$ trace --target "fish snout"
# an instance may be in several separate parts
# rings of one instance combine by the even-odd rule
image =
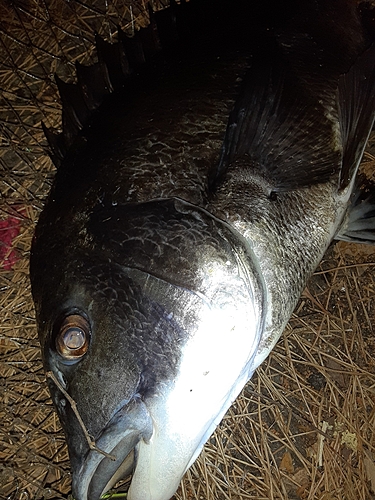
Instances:
[[[72,469],[72,492],[75,500],[99,500],[101,496],[115,485],[118,481],[132,473],[136,465],[137,446],[140,441],[148,443],[153,433],[153,422],[145,404],[140,398],[136,398],[121,408],[112,418],[108,424],[102,431],[95,443],[96,448],[88,451],[81,464]]]

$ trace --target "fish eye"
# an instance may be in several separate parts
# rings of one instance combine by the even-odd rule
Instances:
[[[90,327],[88,321],[82,316],[78,314],[71,314],[73,315],[66,316],[62,322],[56,337],[56,348],[58,353],[64,358],[68,360],[77,360],[85,355],[88,349],[90,337]]]

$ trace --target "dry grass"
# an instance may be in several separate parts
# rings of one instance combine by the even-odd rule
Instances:
[[[175,499],[232,500],[370,500],[375,498],[375,338],[373,328],[375,309],[374,254],[372,248],[340,243],[331,247],[308,287],[276,348],[238,398],[205,448],[200,458],[186,475]],[[14,500],[67,498],[70,491],[69,465],[64,439],[50,401],[41,364],[28,278],[28,253],[34,227],[50,184],[53,169],[45,152],[45,143],[41,129],[41,119],[50,124],[58,123],[60,111],[52,76],[56,70],[65,74],[73,71],[72,61],[90,53],[94,29],[110,36],[118,23],[131,30],[133,23],[143,23],[144,4],[134,2],[132,12],[120,2],[83,2],[55,0],[46,4],[33,0],[10,3],[2,0],[0,32],[0,130],[0,221],[12,221],[16,235],[13,245],[2,258],[5,266],[0,266],[0,302],[1,314],[0,337],[0,498]],[[368,172],[374,170],[375,161],[370,148],[364,166]]]

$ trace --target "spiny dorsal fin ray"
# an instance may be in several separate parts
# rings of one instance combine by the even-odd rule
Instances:
[[[47,127],[43,121],[42,123],[42,128],[49,145],[50,149],[50,155],[54,164],[58,167],[61,163],[65,156],[67,152],[64,138],[62,133],[55,133],[52,128]]]
[[[143,50],[144,55],[146,60],[161,49],[161,44],[159,36],[159,20],[157,23],[154,13],[149,5],[149,17],[150,21],[149,24],[148,29],[143,29],[138,32],[138,35],[140,39]],[[171,7],[166,11],[168,11],[168,16],[173,18],[171,11]]]
[[[145,63],[147,59],[160,49],[155,22],[150,13],[150,23],[146,28],[142,28],[129,39],[120,28],[118,32],[119,42],[112,44],[107,42],[97,34],[95,37],[98,62],[88,66],[76,64],[77,83],[65,83],[56,75],[56,81],[62,101],[62,133],[58,134],[43,124],[44,131],[51,150],[51,156],[55,165],[59,167],[65,156],[77,137],[91,119],[92,112],[100,106],[105,96],[120,88],[128,77],[136,70]]]
[[[111,92],[120,87],[124,80],[124,76],[127,76],[130,72],[129,63],[122,44],[118,43],[112,44],[106,41],[96,33],[95,37],[96,47],[99,63],[103,65],[106,69],[108,74],[108,91]],[[122,33],[120,29],[118,33]]]
[[[65,82],[55,75],[55,79],[63,105],[63,127],[68,128],[72,131],[73,135],[76,135],[77,131],[82,129],[90,114],[81,90],[80,86],[75,84]]]
[[[137,68],[145,63],[146,59],[145,58],[144,50],[142,45],[141,38],[138,31],[133,37],[129,38],[125,34],[120,32],[120,38],[127,54],[128,54],[129,63],[132,68]],[[146,28],[149,29],[150,27]]]
[[[100,104],[103,97],[103,92],[109,93],[110,84],[108,80],[108,73],[106,67],[101,63],[97,62],[90,66],[86,66],[76,62],[76,70],[78,85],[82,92],[82,95],[85,101],[87,108],[91,111],[95,110]]]

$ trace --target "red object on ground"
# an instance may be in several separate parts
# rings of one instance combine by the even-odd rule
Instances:
[[[10,216],[4,220],[0,220],[0,265],[3,269],[7,270],[11,270],[18,259],[17,252],[13,248],[13,242],[20,232],[21,218]]]

